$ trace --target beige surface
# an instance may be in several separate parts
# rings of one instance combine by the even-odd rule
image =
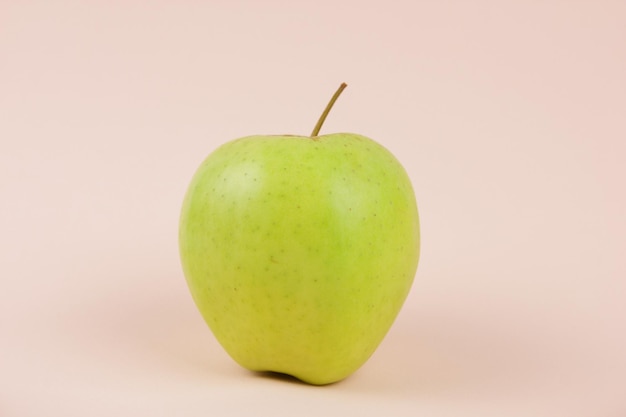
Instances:
[[[271,415],[620,417],[626,415],[626,270],[625,265],[626,3],[617,1],[473,2],[277,2],[3,1],[0,5],[0,400],[0,416],[170,416]],[[422,221],[423,253],[415,284],[401,315],[376,354],[357,374],[340,384],[321,388],[256,376],[237,367],[221,350],[195,310],[181,274],[176,243],[178,211],[189,179],[204,156],[225,140],[254,133],[308,133],[330,95],[342,80],[350,84],[329,118],[323,131],[353,131],[379,140],[400,158],[414,181]]]

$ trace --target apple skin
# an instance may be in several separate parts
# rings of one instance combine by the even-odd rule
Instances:
[[[371,356],[390,328],[407,296],[416,271],[419,255],[419,222],[414,192],[405,170],[391,153],[373,140],[350,132],[320,136],[251,136],[225,143],[206,158],[193,177],[184,200],[181,216],[179,241],[182,266],[194,301],[218,341],[235,361],[249,370],[285,373],[311,384],[320,385],[339,381],[354,372]]]

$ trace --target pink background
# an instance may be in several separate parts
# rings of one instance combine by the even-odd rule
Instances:
[[[1,1],[0,10],[0,416],[218,416],[222,415],[295,416],[521,416],[626,417],[626,186],[626,2],[617,1],[263,1],[99,1]],[[394,326],[372,359],[347,381],[323,388],[256,376],[238,367],[220,348],[193,305],[180,270],[177,249],[177,218],[186,187],[199,162],[222,142],[257,132],[308,134],[329,97],[342,80],[349,84],[322,131],[353,131],[376,139],[398,156],[413,180],[421,215],[423,251],[413,290]]]

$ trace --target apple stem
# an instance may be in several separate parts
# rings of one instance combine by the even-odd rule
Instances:
[[[332,97],[316,124],[311,134],[311,137],[314,137],[318,136],[320,130],[325,120],[337,99],[342,92],[348,85],[344,82],[339,87]]]

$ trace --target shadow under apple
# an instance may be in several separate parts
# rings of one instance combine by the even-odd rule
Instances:
[[[120,372],[127,372],[193,381],[215,381],[216,375],[231,382],[240,380],[254,383],[252,378],[267,382],[322,388],[308,385],[290,376],[271,372],[250,372],[241,368],[228,356],[215,339],[195,307],[178,266],[174,263],[157,268],[145,268],[140,263],[132,270],[122,263],[112,263],[95,277],[93,282],[106,282],[107,276],[116,275],[115,285],[105,286],[95,291],[90,299],[68,307],[67,332],[73,338],[74,349],[88,361],[104,362]],[[489,322],[469,322],[456,311],[443,305],[436,309],[428,308],[404,309],[376,352],[356,373],[342,381],[327,386],[339,392],[359,394],[422,398],[431,397],[457,398],[481,387],[492,386],[509,378],[518,368],[512,370],[511,363],[524,358],[525,345],[515,338],[514,330],[495,326]]]

